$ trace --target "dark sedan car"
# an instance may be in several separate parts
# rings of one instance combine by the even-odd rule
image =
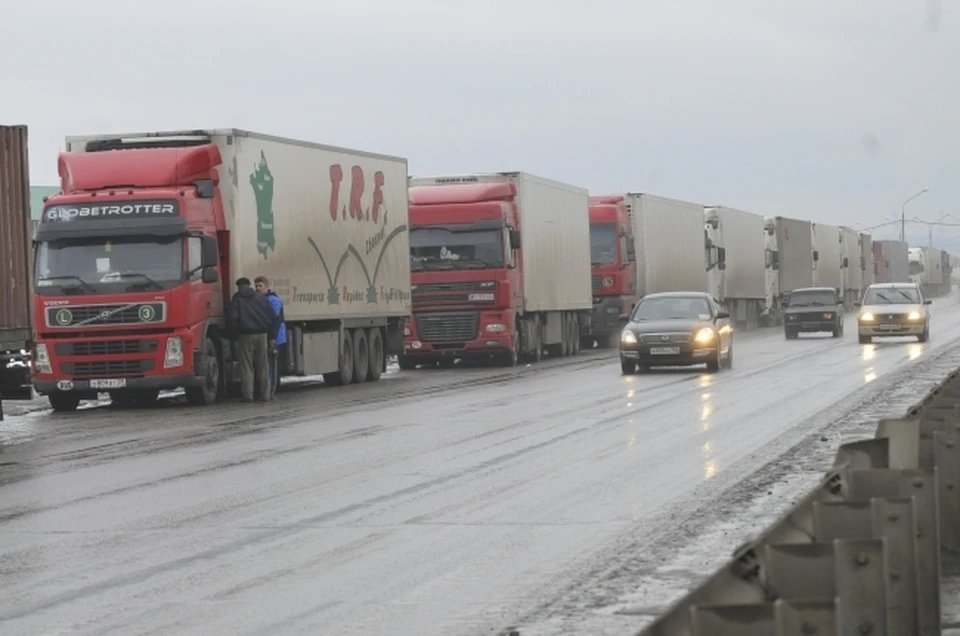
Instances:
[[[844,309],[841,299],[835,289],[827,287],[798,288],[783,296],[784,331],[786,339],[796,339],[800,333],[831,332],[834,338],[842,337]]]
[[[723,366],[733,368],[733,332],[729,314],[710,294],[695,292],[665,292],[647,295],[637,304],[632,313],[622,315],[621,320],[627,323],[621,334],[619,349],[622,373],[629,374],[655,366],[686,366],[706,364],[709,370],[717,371]]]

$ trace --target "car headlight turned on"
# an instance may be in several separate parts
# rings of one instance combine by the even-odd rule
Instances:
[[[860,315],[860,320],[866,322],[870,322],[874,320],[874,318],[873,314],[869,313],[864,313]]]
[[[698,331],[695,337],[695,342],[703,344],[709,343],[713,341],[715,337],[715,333],[713,329],[707,328],[703,328]]]
[[[910,312],[908,316],[908,320],[913,320],[913,321],[922,319],[921,318],[921,314],[918,312]]]
[[[621,334],[621,344],[637,344],[637,337],[632,331],[628,330],[624,330]]]

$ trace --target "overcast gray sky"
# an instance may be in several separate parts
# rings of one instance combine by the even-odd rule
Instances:
[[[706,204],[723,204],[767,215],[783,215],[829,223],[874,225],[899,216],[902,200],[926,186],[930,192],[910,203],[907,214],[929,220],[954,212],[960,188],[960,4],[918,0],[483,0],[343,0],[336,2],[169,0],[149,7],[127,0],[10,2],[0,13],[0,122],[30,125],[32,183],[57,184],[56,157],[65,135],[201,127],[235,127],[408,157],[411,174],[506,170],[522,170],[580,185],[594,192],[644,191]],[[960,252],[960,227],[936,232]]]

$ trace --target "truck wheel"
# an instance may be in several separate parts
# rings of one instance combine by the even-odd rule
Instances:
[[[216,343],[210,338],[205,338],[201,357],[202,371],[202,382],[200,386],[186,387],[185,392],[188,403],[195,406],[207,406],[216,403],[220,396],[225,381],[221,372],[220,354]]]
[[[324,383],[331,386],[338,386],[349,384],[352,380],[354,372],[354,351],[352,331],[346,328],[343,332],[343,339],[341,346],[339,365],[339,371],[323,374]]]
[[[564,313],[562,316],[562,328],[561,355],[565,357],[571,355],[572,349],[572,345],[570,341],[570,336],[571,330],[570,328],[571,322],[568,314]]]
[[[361,383],[366,382],[369,373],[370,361],[368,342],[365,330],[361,328],[353,331],[353,349],[354,371],[352,381],[355,383]]]
[[[513,367],[517,366],[519,359],[520,344],[519,339],[519,333],[515,330],[512,337],[513,343],[511,350],[504,354],[504,364],[509,367]]]
[[[71,412],[77,409],[81,400],[80,400],[79,396],[69,393],[53,393],[48,395],[48,399],[52,408],[56,412]]]
[[[398,358],[398,365],[401,370],[414,370],[417,366],[417,362],[413,359],[407,356],[399,355]]]
[[[367,375],[367,379],[372,382],[380,380],[384,363],[384,353],[383,340],[379,328],[369,328],[367,337],[369,354],[369,362]]]
[[[571,344],[573,351],[573,355],[578,355],[581,350],[581,345],[579,317],[575,314],[572,318],[571,339]]]

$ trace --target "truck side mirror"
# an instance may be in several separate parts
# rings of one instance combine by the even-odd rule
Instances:
[[[219,263],[219,248],[216,238],[205,236],[200,238],[202,243],[201,266],[204,268],[216,267]]]
[[[718,261],[717,266],[720,271],[724,271],[726,268],[726,249],[723,247],[717,247],[717,259]]]
[[[628,313],[622,313],[624,314],[620,314],[619,319],[620,322],[624,323],[629,322],[630,318],[630,314]]]
[[[207,267],[202,270],[202,282],[206,284],[211,284],[219,282],[219,275],[216,269],[211,267]]]
[[[819,251],[817,250],[813,250],[813,260],[814,262],[818,262],[819,260]]]
[[[519,230],[512,228],[509,231],[509,240],[511,249],[521,249],[521,238]]]
[[[844,268],[848,268],[849,266],[849,259],[848,257],[844,257],[843,259],[842,266]]]
[[[635,247],[632,242],[627,244],[627,248],[626,252],[628,261],[636,261],[636,254]]]

